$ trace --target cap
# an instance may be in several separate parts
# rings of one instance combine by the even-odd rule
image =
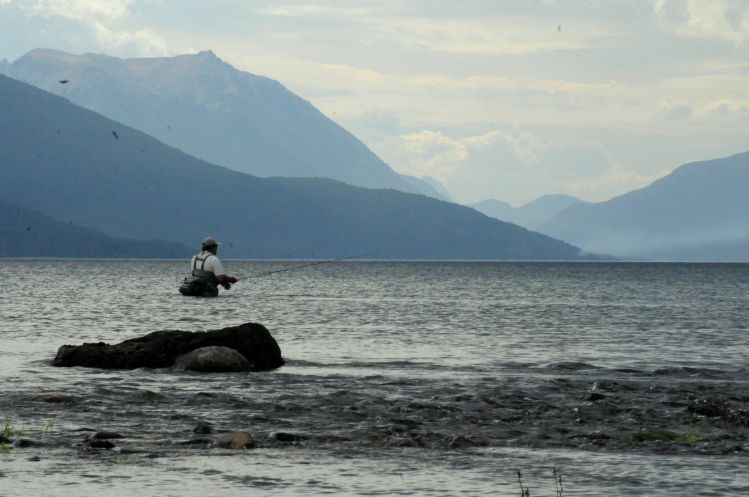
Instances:
[[[212,237],[207,237],[203,239],[202,244],[203,247],[207,247],[215,245],[218,246],[219,242],[215,239]]]

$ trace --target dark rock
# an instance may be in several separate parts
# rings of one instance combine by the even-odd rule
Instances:
[[[95,449],[111,449],[117,446],[109,440],[91,439],[86,441],[84,445],[85,447]]]
[[[596,392],[592,392],[588,397],[588,400],[594,402],[602,400],[606,398],[606,396],[600,393]]]
[[[124,436],[118,433],[114,432],[103,431],[99,431],[92,436],[92,439],[99,440],[117,439],[124,438]]]
[[[34,456],[27,459],[27,460],[31,462],[37,462],[41,461],[41,458],[38,456]]]
[[[41,395],[34,398],[33,400],[41,402],[54,403],[73,403],[74,399],[68,396],[56,394],[44,394],[46,395]]]
[[[269,436],[279,442],[290,443],[299,442],[308,440],[307,436],[302,434],[287,432],[274,432]]]
[[[464,449],[488,445],[488,440],[480,438],[475,437],[459,436],[451,436],[446,440],[448,449]]]
[[[178,445],[188,446],[195,445],[201,445],[205,446],[210,444],[211,440],[207,439],[197,438],[196,439],[192,439],[184,441],[178,442]]]
[[[214,443],[215,446],[220,448],[237,449],[246,449],[255,447],[255,441],[251,434],[247,432],[233,432],[217,439]]]
[[[188,353],[177,358],[174,365],[176,369],[200,372],[245,372],[250,371],[250,364],[244,356],[234,349],[221,346],[209,346],[196,349]]]
[[[157,331],[144,336],[112,345],[101,342],[97,343],[87,343],[78,346],[66,345],[60,347],[54,360],[54,365],[66,367],[79,366],[107,369],[164,368],[174,365],[177,358],[196,349],[209,346],[221,346],[235,349],[249,361],[251,371],[262,371],[276,369],[284,364],[279,346],[264,326],[256,323],[246,323],[241,325],[203,332],[194,332],[174,330]]]
[[[34,440],[23,438],[17,438],[13,443],[14,448],[22,448],[35,447],[42,446],[42,443]]]
[[[200,422],[193,430],[193,432],[197,434],[210,434],[214,432],[213,426],[209,423],[204,422]]]

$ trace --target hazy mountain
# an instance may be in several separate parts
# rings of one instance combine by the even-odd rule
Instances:
[[[0,198],[110,235],[144,239],[160,239],[194,245],[208,233],[223,241],[222,254],[228,257],[287,258],[338,257],[367,253],[378,258],[424,259],[581,259],[578,248],[485,216],[472,209],[418,195],[408,194],[389,189],[363,189],[326,179],[259,178],[206,163],[139,132],[24,83],[0,75],[0,191]]]
[[[667,176],[646,187],[601,203],[572,205],[542,228],[543,232],[593,251],[602,251],[621,256],[656,259],[685,260],[714,260],[712,249],[741,253],[743,240],[749,239],[749,152],[720,159],[691,163],[680,167]],[[749,260],[749,246],[743,245],[743,260]]]
[[[439,184],[436,180],[429,181],[425,178],[420,178],[404,174],[399,175],[418,193],[442,200],[451,202],[453,201],[446,189]]]
[[[5,59],[1,59],[0,62],[0,73],[4,73],[10,67],[10,63],[6,60]]]
[[[49,257],[72,258],[184,258],[190,256],[192,251],[184,245],[157,241],[138,241],[109,237],[95,230],[61,222],[43,214],[15,205],[9,204],[0,200],[0,257]]]
[[[512,220],[516,209],[510,204],[501,200],[491,199],[487,199],[471,205],[472,207],[490,217],[508,222],[514,222]]]
[[[73,55],[58,51],[38,49],[30,52],[4,69],[5,74],[67,98],[72,102],[142,131],[199,158],[257,176],[328,177],[359,186],[374,188],[393,188],[409,192],[418,192],[355,137],[276,81],[237,70],[209,51],[167,58],[120,59],[97,54]]]
[[[444,198],[451,202],[456,202],[452,196],[449,192],[444,185],[434,178],[427,176],[423,176],[418,178],[430,186],[440,195]]]
[[[471,206],[489,216],[505,221],[511,222],[532,230],[536,230],[553,218],[560,212],[571,205],[583,202],[579,199],[568,195],[558,194],[542,196],[528,203],[516,208],[505,202],[491,199],[474,204]]]

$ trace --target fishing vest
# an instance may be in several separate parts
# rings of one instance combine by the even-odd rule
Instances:
[[[209,257],[213,257],[213,254],[206,252],[202,252],[193,259],[192,275],[206,280],[217,285],[218,281],[215,275],[212,271],[205,271],[205,264]]]

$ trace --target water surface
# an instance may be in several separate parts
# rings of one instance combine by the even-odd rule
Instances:
[[[259,277],[252,275],[298,264],[293,262],[224,261],[228,269],[244,279],[217,299],[191,299],[175,292],[187,264],[173,261],[0,261],[2,281],[15,283],[0,305],[0,371],[4,380],[0,419],[37,445],[0,451],[0,495],[119,495],[136,490],[142,495],[234,495],[250,487],[260,495],[518,495],[517,469],[533,495],[557,495],[550,467],[562,470],[566,495],[737,495],[749,492],[746,450],[749,433],[749,347],[747,343],[749,264],[513,263],[437,263],[341,262]],[[269,373],[207,375],[159,370],[111,371],[50,366],[59,345],[101,341],[113,343],[161,329],[206,330],[252,321],[264,324],[277,340],[288,365]],[[256,449],[237,452],[209,447],[213,438],[231,430],[249,430],[259,442]],[[99,429],[122,433],[112,450],[88,450],[82,441]],[[192,430],[201,422],[211,423],[216,433],[201,436]],[[39,401],[46,393],[62,396],[63,403]],[[291,443],[278,434],[297,437]]]

